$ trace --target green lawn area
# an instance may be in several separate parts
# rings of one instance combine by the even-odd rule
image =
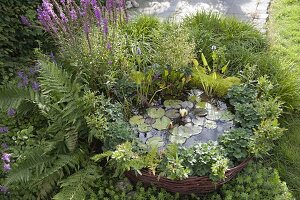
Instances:
[[[279,56],[284,65],[289,61],[294,61],[295,67],[299,67],[300,61],[300,4],[298,0],[274,0],[271,5],[270,10],[270,16],[268,24],[268,37],[270,38],[271,48],[272,52]]]
[[[296,69],[300,69],[300,4],[298,0],[274,0],[270,8],[270,17],[267,25],[268,29],[268,36],[271,44],[270,49],[280,60],[282,66],[291,65]],[[300,199],[300,128],[299,114],[293,112],[292,116],[287,117],[286,122],[286,126],[288,130],[284,136],[279,141],[274,153],[273,158],[274,165],[279,171],[281,178],[286,181],[289,188],[293,193],[296,199]]]

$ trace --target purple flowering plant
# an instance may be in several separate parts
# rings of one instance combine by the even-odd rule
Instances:
[[[85,33],[89,32],[87,27],[96,25],[105,37],[108,35],[108,24],[117,24],[127,20],[127,13],[125,7],[125,0],[107,0],[106,5],[102,5],[96,0],[80,0],[79,6],[75,1],[71,1],[43,0],[41,5],[38,7],[37,11],[38,19],[43,28],[54,36],[60,38],[63,36],[68,36],[74,39],[74,36],[80,27]]]
[[[39,66],[37,65],[33,67],[31,67],[25,71],[26,70],[21,70],[17,72],[17,77],[19,81],[18,84],[19,87],[30,87],[35,91],[39,91],[40,87],[40,86],[37,80],[38,70],[39,72]],[[16,113],[11,109],[7,111],[8,116],[12,116]]]
[[[1,158],[4,162],[9,163],[10,163],[11,154],[5,153],[3,153],[2,156],[2,158]]]

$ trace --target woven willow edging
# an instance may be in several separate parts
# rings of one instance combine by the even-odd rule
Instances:
[[[141,170],[142,175],[136,174],[132,171],[126,172],[125,176],[126,175],[129,180],[135,184],[139,182],[143,183],[145,186],[149,186],[152,184],[157,187],[162,188],[169,192],[177,193],[182,194],[202,194],[212,192],[220,188],[222,185],[230,180],[244,168],[250,162],[251,158],[248,158],[238,165],[226,171],[225,176],[226,174],[226,179],[218,182],[214,182],[207,176],[203,176],[199,177],[197,176],[193,176],[183,180],[171,180],[165,177],[154,175],[148,170],[146,169]]]

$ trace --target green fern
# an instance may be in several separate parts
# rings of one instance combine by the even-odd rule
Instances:
[[[53,162],[54,158],[46,155],[45,152],[47,152],[47,150],[52,150],[48,148],[44,148],[44,146],[41,146],[27,151],[17,160],[18,166],[14,167],[13,169],[8,175],[6,182],[7,185],[14,183],[21,182],[28,182],[33,177],[33,173],[31,172],[35,171],[37,173],[44,170],[44,167]]]
[[[91,165],[87,168],[79,171],[70,176],[66,179],[61,182],[61,186],[62,190],[57,194],[55,195],[53,199],[58,200],[82,200],[86,199],[91,195],[95,195],[93,191],[92,187],[96,187],[95,183],[97,179],[99,179],[100,178],[98,167],[93,165]]]
[[[95,195],[93,192],[93,184],[99,175],[96,166],[83,169],[86,165],[90,155],[84,152],[86,142],[79,143],[80,138],[84,141],[88,139],[88,130],[86,118],[91,112],[96,110],[104,102],[100,102],[98,97],[93,92],[83,92],[82,86],[78,83],[76,78],[74,78],[55,64],[46,59],[40,61],[41,67],[39,77],[41,88],[40,94],[29,89],[13,87],[4,88],[0,88],[0,93],[6,95],[0,95],[0,103],[1,107],[9,107],[13,105],[18,106],[18,114],[21,113],[25,115],[33,108],[39,110],[48,122],[44,130],[45,141],[37,147],[26,151],[17,161],[16,165],[8,175],[6,181],[6,185],[10,185],[16,183],[30,183],[37,193],[37,198],[42,199],[48,199],[61,186],[61,191],[55,197],[55,199],[85,199]],[[31,108],[27,110],[27,106]]]
[[[38,194],[41,198],[43,198],[48,197],[51,192],[59,185],[59,181],[60,181],[65,177],[71,174],[78,169],[83,160],[83,156],[82,152],[78,151],[73,154],[65,155],[59,155],[50,166],[47,166],[42,173],[36,174],[35,178],[33,180],[33,186],[31,187],[40,187]]]
[[[41,85],[42,90],[42,94],[51,98],[52,101],[57,102],[66,102],[64,101],[70,102],[73,98],[78,96],[75,94],[78,94],[81,88],[76,82],[76,80],[72,81],[72,76],[58,67],[57,65],[49,61],[49,60],[44,59],[40,61],[41,67],[39,80]]]
[[[29,88],[23,88],[16,86],[12,85],[8,85],[6,86],[0,87],[0,108],[5,109],[9,109],[7,108],[12,107],[17,108],[21,103],[24,100],[39,101],[40,99],[40,97],[38,93]]]

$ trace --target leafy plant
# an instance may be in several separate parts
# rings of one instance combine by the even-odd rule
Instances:
[[[257,164],[252,163],[238,176],[228,184],[224,185],[221,190],[221,193],[225,200],[241,199],[242,200],[273,199],[283,199],[290,200],[294,199],[291,193],[289,192],[285,182],[282,182],[280,179],[277,171],[271,168],[264,167],[261,163]]]
[[[114,123],[114,128],[109,131],[119,130],[118,134],[114,133],[116,138],[110,142],[112,149],[118,139],[122,138],[122,133],[119,127],[124,127],[125,122],[121,122],[122,118],[120,107],[111,103],[100,96],[96,96],[93,92],[83,90],[83,86],[79,83],[79,79],[71,76],[56,65],[45,58],[41,58],[40,62],[41,66],[39,79],[41,87],[41,93],[33,93],[30,89],[24,88],[15,91],[22,91],[19,95],[13,94],[16,98],[7,103],[5,96],[0,100],[4,108],[14,104],[18,110],[24,101],[32,103],[26,105],[37,105],[39,112],[48,121],[44,125],[45,136],[38,146],[26,150],[23,154],[18,157],[16,165],[14,165],[6,180],[6,184],[10,185],[18,183],[29,183],[33,187],[38,186],[38,190],[36,196],[40,198],[51,196],[58,186],[62,186],[62,191],[57,193],[57,198],[72,196],[76,199],[80,199],[94,192],[89,189],[79,193],[74,193],[74,187],[78,187],[81,192],[84,189],[95,187],[91,183],[82,181],[81,176],[83,173],[87,176],[87,180],[92,177],[97,177],[95,170],[91,176],[88,168],[93,164],[88,162],[91,151],[89,144],[94,139],[104,139],[100,137],[97,131],[90,131],[88,126],[87,119],[90,119],[89,124],[94,125],[100,123],[98,119],[100,116],[105,118],[104,122],[111,126],[109,123]],[[11,87],[7,88],[1,88],[5,93],[10,94]],[[82,184],[74,186],[77,182]],[[127,137],[130,132],[125,132]],[[121,126],[117,125],[120,123],[124,125]],[[92,118],[97,120],[91,120]]]
[[[252,85],[248,84],[239,84],[241,85],[236,85],[229,89],[227,96],[231,105],[235,105],[238,103],[242,104],[255,102],[254,101],[257,99],[258,93],[257,91]]]
[[[162,171],[161,174],[171,179],[172,180],[179,180],[187,178],[190,172],[190,168],[184,165],[184,161],[181,156],[180,158],[179,151],[179,149],[177,145],[173,144],[169,144],[166,150],[165,154],[165,158],[161,164],[160,168],[161,168]]]
[[[249,144],[251,140],[251,135],[252,135],[251,131],[245,129],[239,128],[232,130],[223,134],[223,135],[218,138],[219,144],[224,148],[226,155],[226,157],[230,159],[231,162],[232,160],[234,164],[237,164],[248,157],[249,157],[250,153]]]
[[[235,117],[235,121],[239,123],[243,128],[246,128],[251,129],[257,126],[260,122],[260,116],[257,112],[255,107],[254,104],[245,103],[245,104],[244,104],[239,103],[235,104],[235,112],[236,110]]]
[[[220,50],[217,50],[213,49],[211,56],[213,60],[213,64],[210,67],[203,53],[201,54],[201,58],[203,65],[204,66],[199,66],[198,61],[194,60],[193,64],[194,64],[192,84],[193,85],[197,87],[202,87],[202,88],[207,95],[211,96],[214,94],[220,97],[222,97],[226,95],[229,88],[240,83],[240,82],[239,78],[235,77],[225,77],[225,73],[227,72],[227,67],[229,63],[225,63],[225,61],[224,57],[219,55],[220,52],[216,52]]]
[[[273,119],[267,119],[262,121],[261,120],[260,126],[259,124],[258,128],[254,129],[254,139],[250,144],[251,149],[254,154],[258,156],[264,155],[265,154],[269,152],[274,146],[274,141],[281,137],[285,129],[279,127],[279,124],[277,119],[271,120]]]
[[[184,164],[186,166],[191,169],[191,173],[189,174],[196,176],[202,176],[209,175],[212,180],[217,180],[224,179],[225,177],[225,173],[228,168],[228,164],[229,160],[225,157],[224,150],[222,147],[218,146],[211,142],[207,142],[209,143],[200,143],[189,149],[184,150],[181,155],[183,156]]]
[[[0,30],[1,28],[0,39],[1,46],[0,53],[0,84],[5,84],[12,80],[16,75],[18,70],[24,68],[30,68],[28,67],[34,64],[36,57],[33,50],[40,46],[47,52],[49,52],[54,49],[53,40],[39,28],[33,26],[33,22],[37,21],[35,14],[35,10],[40,2],[39,0],[27,1],[29,0],[13,0],[9,1],[1,0],[0,3]],[[47,46],[47,49],[42,47]]]

